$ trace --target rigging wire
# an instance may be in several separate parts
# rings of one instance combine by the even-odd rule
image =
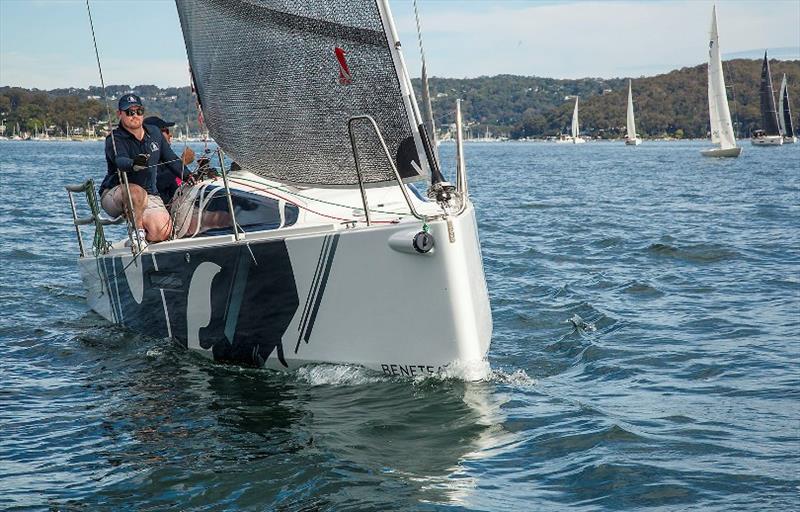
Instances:
[[[418,10],[417,0],[413,0],[413,6],[418,39],[418,46],[420,53],[421,62],[424,67],[425,65],[425,58],[423,45],[421,33],[421,25],[420,18]]]
[[[413,7],[417,32],[418,46],[420,54],[421,64],[421,76],[422,98],[427,115],[427,119],[424,123],[429,132],[430,143],[434,146],[434,151],[436,159],[438,160],[438,154],[436,129],[433,110],[431,102],[429,86],[427,76],[426,63],[422,38],[421,22],[417,2],[417,0],[413,0]]]
[[[239,177],[240,178],[231,178],[231,181],[240,183],[248,181],[259,185],[259,187],[252,185],[247,185],[254,189],[273,194],[278,197],[280,197],[269,189],[280,191],[294,196],[303,199],[345,209],[363,209],[350,205],[337,203],[313,197],[307,196],[276,186],[265,185],[257,181]],[[411,213],[396,212],[381,210],[370,208],[369,211],[375,213],[401,216],[407,216]],[[318,215],[329,217],[329,216],[315,211],[305,206],[285,198],[281,197],[283,199],[299,208],[302,208]],[[342,220],[349,220],[347,219],[339,219]],[[338,219],[337,217],[330,217]]]
[[[87,9],[93,42],[103,94],[104,101],[109,119],[108,118],[109,128],[109,136],[110,136],[115,159],[118,155],[112,125],[112,117],[110,108],[108,104],[108,99],[98,50],[89,1],[90,0],[86,0]],[[118,176],[120,185],[124,183],[127,195],[130,218],[126,223],[130,243],[132,248],[134,247],[133,233],[136,228],[136,221],[129,187],[127,177],[122,175],[121,171],[117,169]],[[140,248],[134,259],[135,262],[141,251],[141,247],[139,243],[135,245]]]
[[[91,12],[89,0],[86,0],[87,9],[93,42],[102,90],[104,103],[107,111],[109,127],[111,131],[112,120],[113,122],[111,111],[108,103],[108,99],[101,65],[99,54]],[[114,138],[112,135],[112,146],[116,158],[117,150]]]

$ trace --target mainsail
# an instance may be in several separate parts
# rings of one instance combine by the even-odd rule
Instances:
[[[421,119],[399,48],[386,0],[176,0],[194,83],[208,130],[220,147],[241,166],[264,177],[297,184],[323,186],[352,186],[358,183],[348,124],[350,117],[368,115],[375,120],[403,179],[421,179],[429,170],[420,129]],[[364,183],[381,183],[396,179],[370,123],[357,120],[353,126]]]
[[[579,132],[578,109],[578,96],[576,99],[572,118],[571,127],[571,137],[575,138],[579,137]]]
[[[629,80],[629,89],[627,109],[627,137],[631,140],[636,139],[636,131],[634,117],[632,95],[632,89],[631,80]]]
[[[782,134],[786,137],[795,137],[788,94],[787,81],[786,74],[783,74],[782,82],[779,95],[779,127]]]
[[[721,149],[726,149],[736,147],[735,135],[733,130],[727,98],[720,51],[715,6],[712,10],[712,18],[709,47],[708,78],[708,96],[711,132],[712,143],[720,144]]]
[[[771,77],[767,53],[765,52],[764,58],[762,66],[761,79],[760,99],[762,120],[762,128],[768,136],[780,135],[780,131],[778,123],[778,117],[775,103],[773,83]]]

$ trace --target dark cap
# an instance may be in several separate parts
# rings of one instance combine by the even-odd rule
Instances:
[[[145,118],[143,122],[145,124],[153,125],[157,127],[162,130],[166,129],[175,125],[175,122],[169,122],[165,121],[159,117],[155,116],[150,116]]]
[[[118,110],[124,111],[133,106],[143,106],[142,102],[140,97],[134,94],[124,94],[119,100],[118,106]]]

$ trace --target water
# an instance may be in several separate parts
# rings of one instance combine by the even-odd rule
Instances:
[[[2,312],[0,316],[0,509],[15,510],[588,510],[797,510],[800,506],[800,146],[755,149],[747,144],[739,160],[712,160],[698,155],[707,143],[646,143],[636,149],[608,143],[567,146],[539,143],[469,144],[466,151],[472,192],[477,208],[494,321],[490,379],[473,384],[450,377],[415,381],[389,379],[352,367],[318,366],[291,375],[211,364],[163,340],[144,338],[111,325],[87,309],[76,265],[76,243],[63,184],[103,175],[100,143],[1,143],[0,243]],[[453,145],[441,148],[451,169]]]

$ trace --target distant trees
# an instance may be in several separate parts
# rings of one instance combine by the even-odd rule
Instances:
[[[615,138],[625,135],[625,113],[627,102],[627,79],[588,78],[569,80],[508,75],[470,79],[434,78],[429,79],[432,104],[437,126],[445,130],[454,120],[455,99],[461,98],[464,119],[474,136],[482,136],[487,129],[494,134],[515,138],[552,136],[569,129],[575,95],[580,96],[580,115],[581,133],[592,137]],[[680,137],[703,138],[708,136],[707,69],[703,64],[656,76],[633,79],[633,93],[637,132],[646,137]],[[101,100],[103,92],[100,87],[59,89],[47,91],[0,87],[0,118],[9,128],[19,122],[21,130],[32,132],[36,126],[48,125],[61,134],[68,122],[71,127],[83,127],[108,118],[106,107]],[[745,137],[760,126],[760,104],[759,95],[761,60],[736,60],[723,62],[733,122],[740,136]],[[131,91],[143,97],[148,113],[179,123],[183,129],[188,122],[193,133],[199,130],[195,100],[188,87],[162,89],[153,85],[112,85],[107,87],[110,111],[116,111],[116,98]],[[783,73],[787,74],[795,114],[799,113],[798,102],[800,95],[800,61],[771,61],[774,82],[779,83]],[[420,94],[419,80],[414,79],[415,91]]]
[[[147,115],[153,114],[178,123],[184,128],[188,120],[192,132],[197,132],[199,128],[194,99],[188,87],[162,89],[153,85],[145,85],[133,87],[125,85],[112,85],[107,88],[108,108],[102,102],[103,91],[100,87],[57,89],[49,91],[31,90],[14,87],[0,87],[0,122],[6,125],[7,134],[18,124],[22,132],[42,131],[43,127],[48,126],[50,135],[67,135],[67,126],[82,131],[86,129],[94,130],[96,125],[107,122],[111,111],[112,123],[116,123],[117,100],[122,94],[133,92],[141,96],[145,103]]]
[[[606,139],[624,136],[627,99],[627,79],[598,79],[560,80],[536,77],[502,75],[471,79],[429,78],[434,112],[439,126],[452,122],[455,98],[461,98],[464,121],[482,127],[486,123],[494,133],[506,131],[513,138],[550,136],[566,130],[570,123],[575,94],[580,96],[580,115],[581,133]],[[678,136],[701,138],[708,136],[707,66],[702,64],[660,75],[633,79],[633,92],[637,131],[647,137]],[[737,60],[723,62],[732,117],[739,136],[746,137],[760,125],[759,93],[761,60]],[[800,61],[771,61],[773,80],[778,84],[783,73],[787,73],[792,99],[792,113],[800,112],[797,107],[800,94]]]

